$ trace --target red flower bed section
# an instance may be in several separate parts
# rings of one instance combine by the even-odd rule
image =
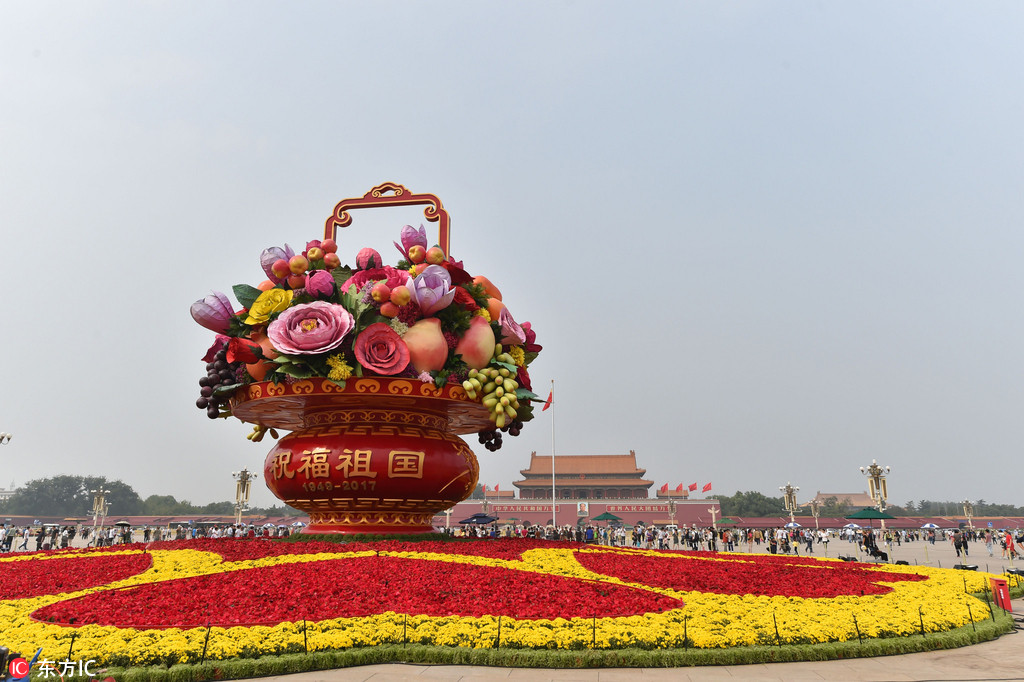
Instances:
[[[66,558],[36,559],[0,562],[0,599],[14,599],[72,592],[121,580],[149,569],[152,563],[150,554],[116,555],[101,554],[89,555],[76,554]]]
[[[627,587],[499,568],[389,557],[365,557],[257,568],[149,584],[128,589],[98,593],[44,607],[32,615],[40,621],[79,625],[94,624],[144,628],[275,624],[282,621],[315,620],[375,614],[387,611],[435,616],[456,615],[468,616],[501,615],[519,618],[594,617],[623,616],[681,608],[682,601]]]
[[[534,549],[577,549],[584,545],[572,543],[510,538],[488,539],[441,541],[412,541],[340,542],[318,541],[284,542],[278,540],[242,539],[202,539],[154,543],[149,547],[155,550],[188,549],[216,553],[226,561],[238,561],[296,554],[359,552],[363,551],[436,553],[475,556],[509,560],[520,560],[524,552]],[[144,545],[136,545],[140,550]]]
[[[741,595],[745,594],[813,598],[829,598],[844,595],[857,596],[889,593],[892,588],[877,582],[917,581],[927,579],[920,575],[877,571],[865,566],[847,563],[816,563],[812,560],[796,559],[790,562],[781,557],[754,557],[716,561],[693,559],[677,555],[649,556],[612,552],[590,553],[577,552],[576,557],[580,564],[589,570],[599,574],[617,577],[625,581],[678,590]]]

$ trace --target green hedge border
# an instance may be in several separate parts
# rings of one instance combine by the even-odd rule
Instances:
[[[191,664],[101,669],[95,671],[95,679],[112,678],[118,682],[202,682],[253,678],[378,664],[397,663],[428,665],[463,665],[526,668],[622,668],[635,667],[656,668],[733,665],[782,662],[821,661],[893,655],[957,648],[992,640],[1018,628],[1011,614],[996,609],[995,618],[949,631],[905,637],[799,645],[740,647],[722,649],[612,650],[559,650],[479,649],[396,644],[298,654],[289,654]],[[33,672],[32,679],[43,679]]]

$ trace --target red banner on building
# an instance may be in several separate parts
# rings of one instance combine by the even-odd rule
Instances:
[[[665,504],[634,504],[616,505],[608,504],[605,511],[612,512],[652,512],[667,513],[669,507]]]
[[[551,504],[516,505],[508,504],[491,504],[489,507],[491,511],[503,513],[510,512],[551,512]],[[560,505],[556,504],[555,508],[556,514],[560,509]]]

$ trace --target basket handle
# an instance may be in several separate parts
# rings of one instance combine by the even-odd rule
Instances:
[[[324,239],[336,239],[336,228],[349,226],[353,220],[348,210],[356,208],[373,208],[427,204],[423,214],[428,222],[439,222],[439,246],[449,257],[450,241],[450,217],[440,200],[435,194],[412,194],[404,186],[390,182],[385,182],[377,186],[361,197],[344,199],[336,205],[332,214],[325,222]]]

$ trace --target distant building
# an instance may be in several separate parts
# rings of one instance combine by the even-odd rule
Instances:
[[[646,499],[653,481],[645,479],[646,470],[637,467],[635,450],[625,455],[559,455],[554,458],[556,498],[565,500]],[[519,490],[519,498],[524,500],[551,499],[552,489],[552,457],[532,452],[529,468],[520,472],[525,478],[512,484]]]
[[[11,489],[0,488],[0,502],[5,501],[13,497],[16,492],[16,488],[15,490],[13,481],[11,484]]]
[[[875,507],[876,503],[867,492],[845,493],[840,493],[824,492],[818,491],[817,495],[809,501],[801,506],[809,508],[811,502],[817,500],[822,509],[826,504],[827,500],[831,498],[835,498],[835,504],[840,505],[845,504],[852,508]]]

